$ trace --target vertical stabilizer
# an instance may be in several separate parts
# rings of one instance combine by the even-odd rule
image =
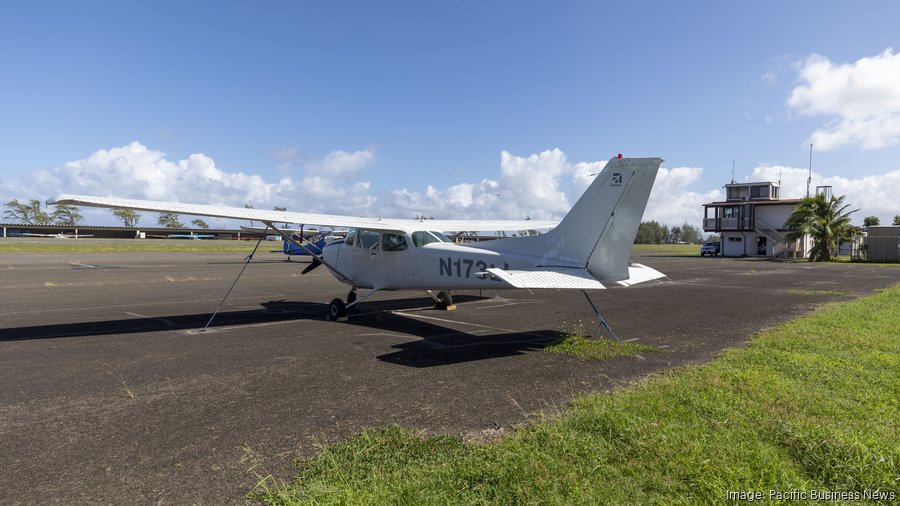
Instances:
[[[642,159],[614,159],[617,163],[609,175],[610,182],[596,191],[601,192],[605,189],[612,189],[619,179],[623,187],[615,207],[608,217],[604,215],[597,216],[601,221],[606,218],[606,223],[587,259],[586,269],[598,280],[611,282],[629,279],[628,260],[639,225],[662,160],[658,158],[644,158]],[[606,191],[613,196],[615,192]],[[574,213],[570,212],[567,218]]]
[[[541,236],[504,240],[478,246],[485,249],[493,249],[540,257],[542,267],[579,266],[584,268],[597,280],[603,282],[614,282],[629,279],[628,260],[634,239],[660,166],[663,160],[659,158],[612,158],[556,228]]]

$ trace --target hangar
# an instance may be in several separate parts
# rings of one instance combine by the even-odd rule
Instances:
[[[214,235],[216,239],[258,239],[262,234],[257,231],[212,228],[208,229],[186,228],[178,229],[155,227],[149,227],[131,228],[119,226],[95,226],[85,225],[71,226],[55,224],[40,225],[36,224],[8,223],[1,223],[0,228],[0,238],[19,237],[25,234],[67,234],[75,236],[90,236],[103,239],[159,238],[166,238],[174,235],[181,236],[176,238],[183,238],[192,234]]]
[[[870,226],[867,231],[866,245],[867,259],[871,262],[900,262],[900,226]]]

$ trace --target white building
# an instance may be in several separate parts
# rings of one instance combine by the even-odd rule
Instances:
[[[725,256],[761,256],[785,258],[798,258],[807,256],[811,243],[808,237],[795,241],[788,242],[786,238],[788,231],[785,224],[799,203],[801,199],[780,199],[780,184],[771,182],[752,182],[726,184],[726,201],[704,204],[703,228],[705,232],[715,232],[721,235],[721,253]]]

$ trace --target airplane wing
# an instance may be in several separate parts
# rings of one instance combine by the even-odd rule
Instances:
[[[70,205],[118,209],[128,209],[155,212],[204,216],[275,223],[288,223],[334,227],[363,228],[378,230],[406,230],[427,229],[445,232],[480,231],[510,231],[551,229],[560,222],[552,220],[423,220],[376,218],[252,209],[220,206],[153,201],[104,197],[60,195],[47,202],[52,205]]]

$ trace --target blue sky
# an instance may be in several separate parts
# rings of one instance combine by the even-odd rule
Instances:
[[[865,214],[879,215],[884,222],[900,212],[900,54],[898,2],[384,2],[35,2],[6,4],[0,26],[0,199],[46,198],[61,192],[232,204],[285,205],[290,209],[406,217],[419,213],[441,217],[558,217],[574,202],[589,176],[614,154],[666,158],[647,216],[672,224],[700,222],[702,207],[730,178],[733,158],[738,181],[779,173],[804,181],[812,141],[815,183],[832,184]]]

